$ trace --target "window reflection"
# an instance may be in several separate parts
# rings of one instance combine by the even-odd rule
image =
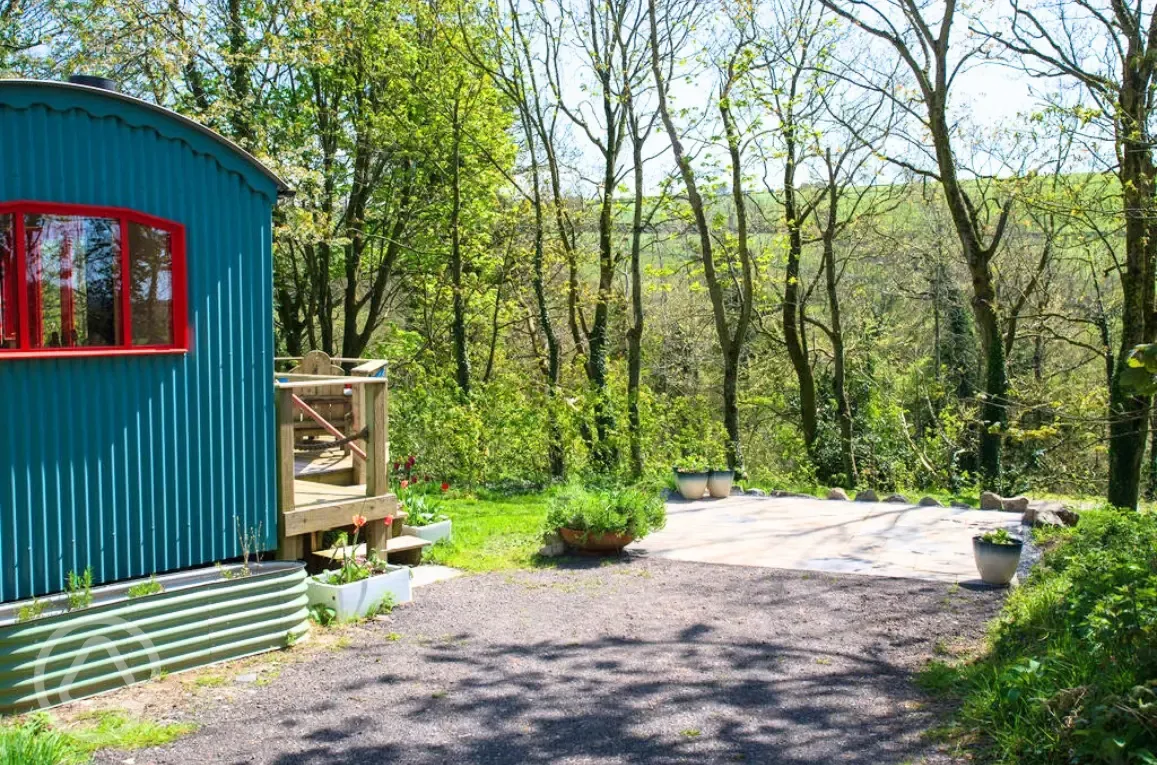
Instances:
[[[10,349],[17,348],[19,343],[19,325],[17,272],[15,258],[15,249],[13,245],[14,227],[13,216],[9,214],[0,215],[0,349]]]
[[[120,227],[117,219],[46,215],[26,215],[25,220],[26,257],[30,341],[33,348],[109,347],[122,344],[122,314],[119,296],[120,245]]]

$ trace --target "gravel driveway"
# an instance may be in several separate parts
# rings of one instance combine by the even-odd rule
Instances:
[[[416,602],[357,632],[348,648],[319,652],[310,662],[288,663],[278,677],[242,699],[197,712],[200,731],[167,747],[131,754],[104,752],[103,762],[168,763],[389,763],[427,765],[450,763],[865,763],[948,762],[919,733],[937,722],[935,713],[911,682],[912,672],[931,655],[938,640],[976,639],[1004,596],[996,591],[973,591],[935,582],[668,561],[635,556],[609,563],[586,562],[556,569],[463,577],[418,589]]]

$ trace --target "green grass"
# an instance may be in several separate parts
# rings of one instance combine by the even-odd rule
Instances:
[[[1050,548],[1024,585],[1013,591],[990,629],[987,653],[972,663],[931,662],[917,678],[927,692],[954,699],[959,706],[953,725],[962,740],[979,742],[977,754],[985,761],[1028,765],[1065,762],[1157,765],[1157,515],[1096,509],[1084,512],[1077,529],[1051,530],[1035,535]]]
[[[0,765],[80,765],[89,761],[91,754],[102,749],[115,749],[130,750],[163,745],[196,730],[192,724],[164,724],[133,717],[117,710],[104,710],[78,716],[74,722],[66,726],[57,725],[53,718],[45,714],[34,714],[20,722],[0,723]]]
[[[0,765],[59,765],[84,762],[86,758],[74,747],[68,737],[37,721],[31,721],[20,725],[0,725]]]
[[[197,687],[206,688],[214,688],[223,686],[227,684],[228,680],[225,676],[216,674],[206,674],[195,677],[194,682]]]
[[[90,753],[101,749],[112,748],[129,750],[163,745],[194,731],[196,726],[189,724],[163,724],[128,716],[123,712],[106,710],[90,713],[77,718],[79,726],[69,730],[67,735],[74,740],[83,752]]]
[[[449,498],[442,509],[453,520],[453,541],[439,543],[428,549],[425,561],[476,572],[500,570],[532,566],[536,561],[536,555],[542,543],[542,531],[549,499],[546,494],[531,494],[492,498]]]

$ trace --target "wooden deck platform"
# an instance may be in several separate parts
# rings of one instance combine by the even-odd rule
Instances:
[[[299,509],[311,506],[330,503],[373,499],[366,497],[366,485],[343,486],[320,483],[314,481],[298,479],[294,481],[294,489],[295,507]]]
[[[277,374],[274,381],[278,428],[278,498],[281,517],[277,558],[284,560],[305,560],[325,531],[350,526],[352,517],[363,516],[370,522],[363,531],[374,549],[384,549],[391,529],[376,521],[398,514],[399,499],[389,492],[388,471],[389,450],[388,427],[388,384],[384,375],[385,361],[372,361],[357,366],[350,377],[338,376],[343,370],[329,363],[329,357],[315,352],[310,357],[324,358],[325,374],[310,374],[309,369]],[[338,427],[309,403],[326,392],[319,388],[335,388],[352,416]],[[357,453],[358,462],[343,448],[333,446],[333,440],[343,438],[351,422],[360,438],[346,448]],[[302,439],[299,426],[307,419],[322,430],[321,438]],[[319,450],[300,448],[319,444]]]
[[[295,479],[323,483],[342,485],[352,484],[354,475],[353,455],[338,449],[332,449],[322,452],[312,452],[294,451],[294,471]]]

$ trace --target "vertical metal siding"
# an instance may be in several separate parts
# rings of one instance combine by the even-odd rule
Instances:
[[[207,150],[188,129],[159,117],[122,119],[52,102],[59,94],[47,94],[44,104],[0,104],[0,144],[9,147],[0,170],[0,201],[24,200],[126,207],[184,224],[187,234],[189,312],[192,350],[186,355],[0,360],[0,603],[63,590],[66,574],[90,566],[100,583],[210,563],[240,554],[234,517],[247,529],[261,523],[265,548],[275,547],[276,515],[272,396],[272,289],[271,210],[277,189],[266,178],[244,175]]]

